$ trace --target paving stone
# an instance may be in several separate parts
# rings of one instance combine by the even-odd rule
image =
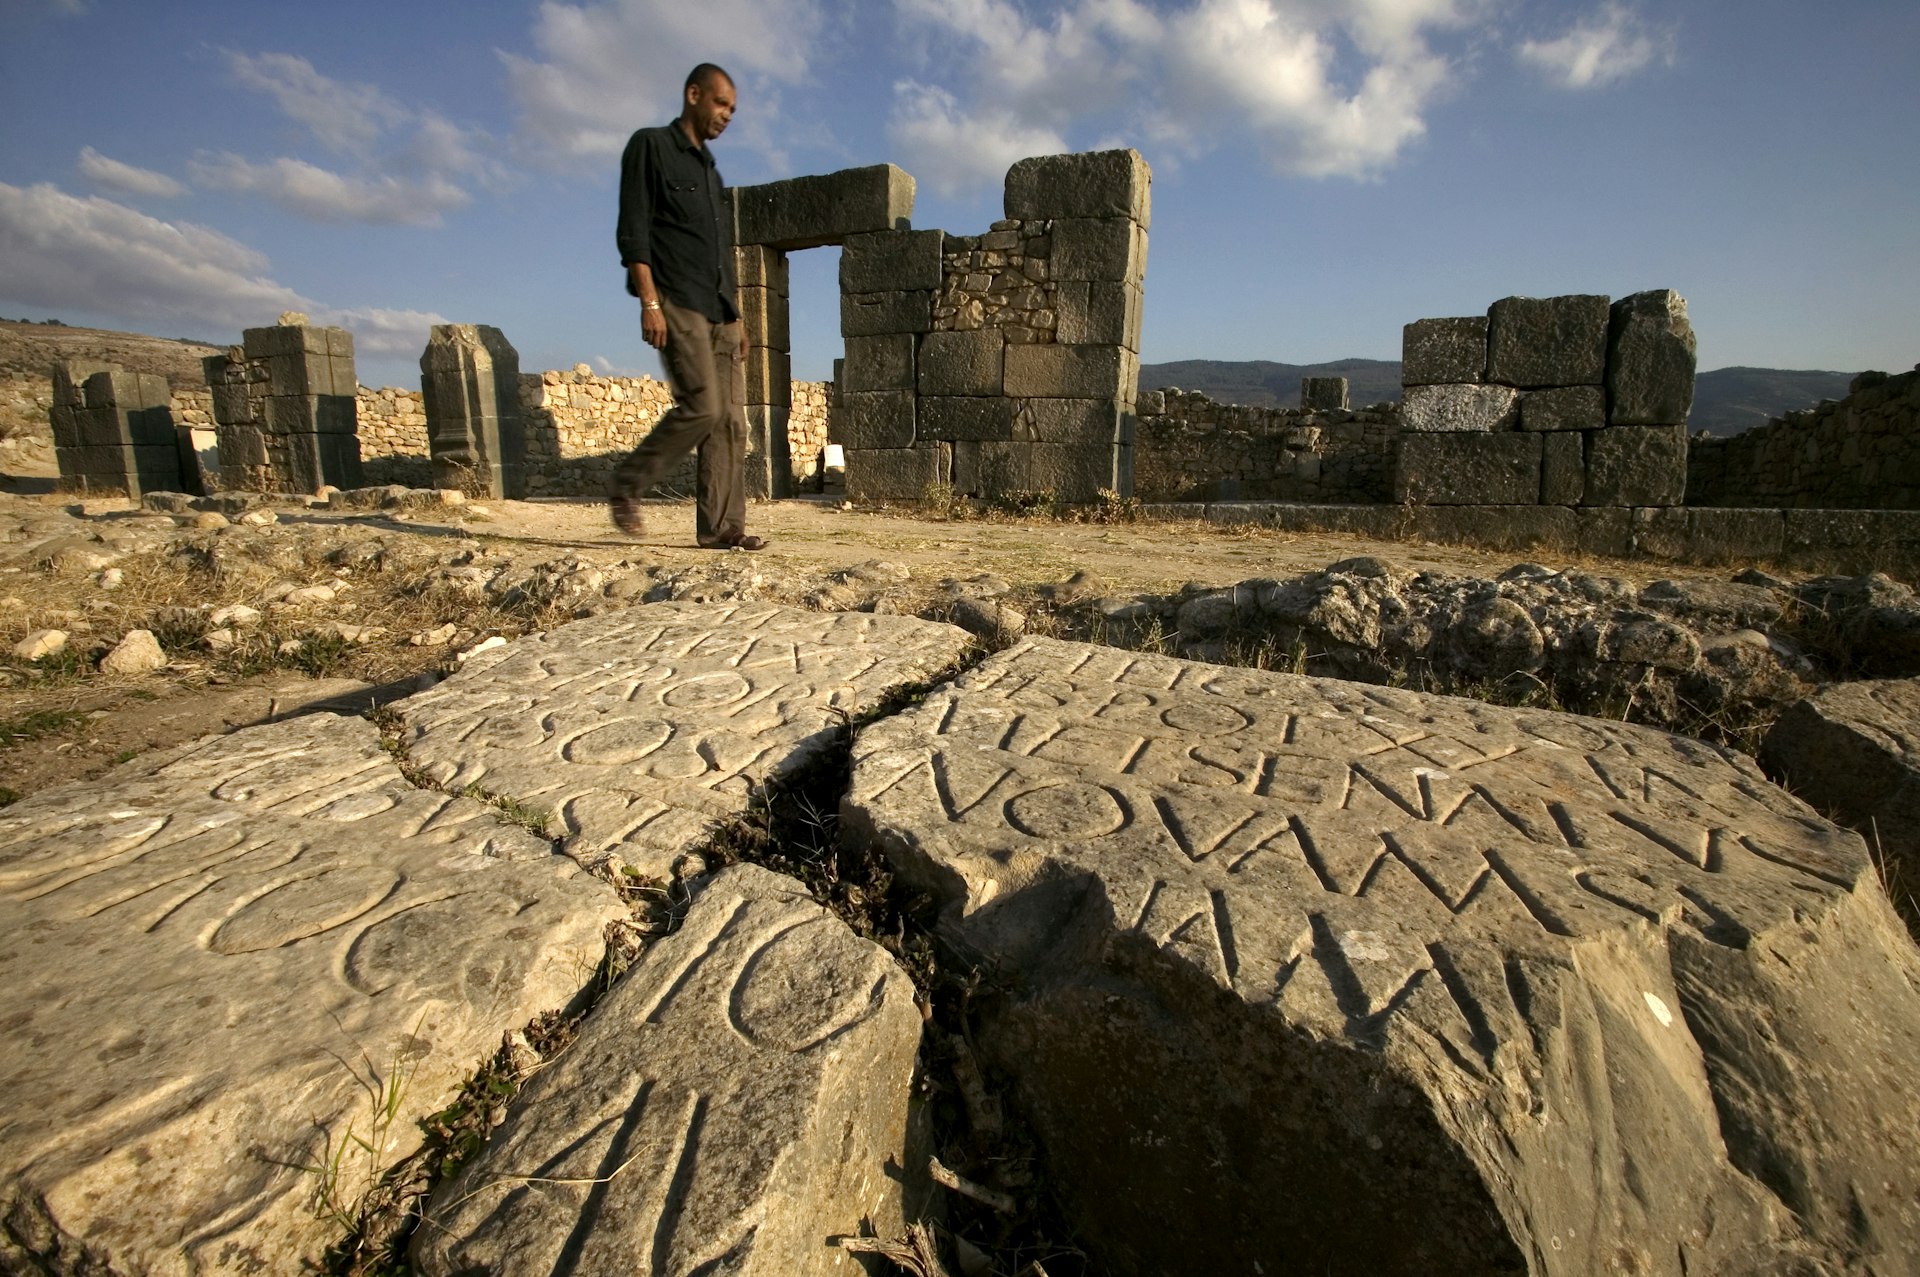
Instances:
[[[1573,295],[1547,298],[1509,297],[1496,302],[1489,308],[1487,381],[1524,388],[1603,384],[1607,349],[1608,298],[1602,295]]]
[[[1003,388],[1006,345],[1004,332],[997,328],[984,328],[979,330],[929,333],[921,339],[917,358],[919,394],[923,396],[999,396]]]
[[[800,882],[750,865],[725,868],[704,885],[676,933],[652,946],[598,1006],[568,1050],[530,1082],[485,1150],[437,1193],[414,1247],[423,1274],[716,1273],[775,1276],[857,1272],[859,1267],[829,1239],[868,1231],[893,1239],[905,1231],[900,1168],[908,1164],[908,1106],[921,1027],[910,978],[879,946],[860,938],[811,900]]]
[[[1403,434],[1394,479],[1394,501],[1441,505],[1537,505],[1541,497],[1542,435],[1508,430],[1500,433],[1451,432]]]
[[[0,1267],[12,1272],[293,1272],[317,1265],[336,1228],[314,1212],[315,1168],[344,1148],[338,1190],[355,1195],[374,1171],[354,1137],[380,1145],[382,1168],[419,1146],[417,1120],[447,1104],[463,1077],[496,1050],[502,1034],[574,998],[602,955],[604,925],[624,912],[612,890],[479,802],[412,788],[364,720],[321,715],[215,737],[121,767],[102,779],[35,794],[0,813],[0,963],[10,992],[6,1034],[0,1036]],[[399,1097],[392,1124],[374,1128],[370,1093],[391,1081]]]
[[[1468,432],[1509,431],[1517,424],[1519,413],[1519,394],[1508,386],[1448,384],[1406,386],[1403,397],[1402,428],[1408,432]]]
[[[1005,216],[1010,219],[1094,218],[1129,218],[1145,227],[1149,224],[1151,171],[1137,150],[1119,150],[1034,157],[1017,161],[1006,173],[1004,192]]]
[[[401,703],[408,757],[431,781],[457,793],[470,785],[552,815],[566,853],[587,864],[613,853],[651,875],[664,877],[677,857],[701,841],[713,821],[745,812],[755,790],[802,767],[829,747],[834,726],[905,686],[930,678],[956,660],[969,640],[958,628],[906,617],[817,613],[768,605],[660,603],[615,612],[521,639],[471,660],[453,677]]]
[[[1879,843],[1897,883],[1912,884],[1920,872],[1920,679],[1830,683],[1786,711],[1768,732],[1759,755],[1768,773],[1816,808],[1831,813]]]
[[[914,708],[861,730],[842,830],[882,848],[906,883],[935,896],[941,933],[963,954],[1000,972],[1006,1000],[982,1024],[981,1047],[1012,1083],[1094,1266],[1109,1272],[1600,1273],[1910,1270],[1920,1259],[1920,1174],[1909,1152],[1920,1101],[1908,1080],[1920,1041],[1920,958],[1877,885],[1861,842],[1770,785],[1746,756],[1624,724],[1036,639],[996,655]]]
[[[789,251],[840,243],[860,233],[906,229],[914,205],[915,179],[894,165],[884,164],[733,189],[737,244],[764,246]]]
[[[1606,392],[1599,386],[1574,386],[1542,389],[1527,392],[1521,395],[1519,425],[1522,430],[1551,432],[1599,429],[1607,424]]]
[[[1591,432],[1587,437],[1587,476],[1585,504],[1597,506],[1681,506],[1685,497],[1687,441],[1684,426],[1622,426]]]
[[[1403,326],[1402,384],[1408,386],[1481,382],[1485,378],[1488,318],[1477,316],[1417,320]]]
[[[1693,397],[1696,365],[1696,339],[1689,321],[1685,299],[1671,289],[1638,292],[1612,304],[1609,321],[1607,383],[1611,425],[1665,425],[1686,423]]]

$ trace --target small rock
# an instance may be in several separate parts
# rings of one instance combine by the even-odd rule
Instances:
[[[36,661],[58,653],[66,647],[69,637],[66,631],[55,629],[40,629],[32,632],[13,646],[13,654],[16,659],[27,661]]]
[[[903,583],[911,579],[912,572],[905,564],[881,560],[870,560],[863,563],[844,568],[833,574],[838,580],[876,584],[892,584]]]
[[[213,611],[208,618],[210,625],[217,627],[249,627],[259,624],[262,614],[258,609],[242,604],[235,604],[221,607]]]
[[[413,634],[408,641],[415,646],[445,646],[450,644],[458,634],[458,626],[450,622],[430,630]]]
[[[276,649],[276,653],[283,657],[296,655],[304,649],[304,643],[297,639],[289,639],[281,642]]]
[[[336,591],[332,586],[316,585],[294,588],[282,595],[279,601],[296,606],[310,606],[333,602],[336,597]]]
[[[239,516],[236,522],[242,525],[255,527],[269,525],[277,523],[278,515],[274,510],[261,508],[247,511]]]
[[[214,511],[203,511],[193,515],[188,526],[198,530],[214,530],[228,527],[231,523],[224,515]]]
[[[971,597],[960,597],[953,602],[950,614],[952,622],[971,633],[987,638],[1015,638],[1024,631],[1026,617],[1019,610],[990,601]]]
[[[508,641],[503,637],[494,635],[469,648],[463,650],[456,654],[456,660],[463,662],[481,653],[505,646]]]
[[[221,628],[207,632],[200,641],[202,646],[215,653],[225,653],[237,645],[237,637],[232,629]]]
[[[124,572],[118,568],[109,568],[102,572],[95,582],[101,589],[110,590],[120,588],[124,583]]]
[[[100,668],[104,673],[120,675],[134,675],[151,672],[164,667],[168,661],[153,633],[144,629],[136,629],[128,632],[121,640],[101,661]]]
[[[323,632],[353,645],[363,645],[383,636],[387,633],[386,628],[379,625],[359,626],[338,622],[333,622],[323,628]]]

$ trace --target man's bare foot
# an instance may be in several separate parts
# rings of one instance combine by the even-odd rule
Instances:
[[[619,531],[627,535],[636,537],[644,535],[645,527],[638,502],[631,497],[616,495],[609,498],[609,510],[612,520]]]

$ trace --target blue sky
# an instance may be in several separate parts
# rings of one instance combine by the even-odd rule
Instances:
[[[1401,324],[1419,317],[1477,313],[1502,295],[1676,288],[1689,299],[1702,365],[1903,370],[1920,357],[1920,3],[1884,2],[1522,0],[859,0],[855,3],[652,0],[444,4],[334,0],[325,6],[144,0],[0,0],[0,313],[223,341],[292,307],[355,329],[364,383],[414,385],[428,324],[445,319],[501,326],[530,370],[586,362],[607,371],[658,372],[621,285],[611,237],[618,151],[630,130],[671,117],[685,68],[704,58],[726,64],[740,84],[741,112],[715,152],[733,184],[892,160],[919,179],[915,224],[975,234],[998,216],[1003,170],[1023,154],[1132,144],[1155,170],[1143,360],[1397,358]],[[834,250],[794,256],[795,375],[825,377],[839,348]]]

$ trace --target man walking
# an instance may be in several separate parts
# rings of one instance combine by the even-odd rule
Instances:
[[[679,119],[665,126],[635,131],[622,159],[617,240],[630,294],[640,298],[643,339],[660,352],[675,404],[616,469],[608,499],[613,523],[628,536],[644,531],[638,499],[691,449],[698,448],[696,527],[698,544],[707,548],[759,550],[766,542],[745,532],[745,336],[737,306],[731,223],[723,183],[707,144],[726,129],[735,108],[735,85],[723,69],[703,62],[686,77]]]

